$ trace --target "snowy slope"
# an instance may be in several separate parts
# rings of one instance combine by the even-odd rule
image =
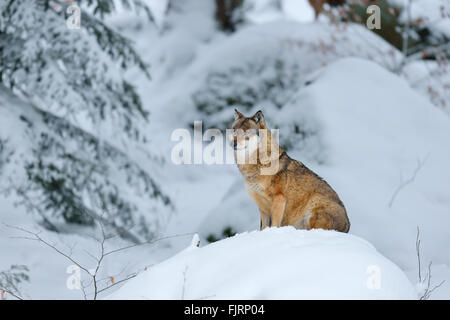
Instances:
[[[373,246],[358,237],[331,231],[318,230],[310,231],[296,230],[291,227],[265,229],[261,232],[246,233],[199,248],[192,246],[167,260],[142,273],[113,294],[108,299],[288,299],[415,299],[417,296],[412,285],[400,269],[377,252]]]

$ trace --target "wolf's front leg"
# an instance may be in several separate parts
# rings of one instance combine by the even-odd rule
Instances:
[[[273,199],[271,210],[271,227],[278,227],[280,226],[283,219],[284,214],[286,205],[286,198],[281,194],[277,194]]]
[[[270,226],[271,222],[270,216],[260,210],[260,230],[262,230],[269,226]]]

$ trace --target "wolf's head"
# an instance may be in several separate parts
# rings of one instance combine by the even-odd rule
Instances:
[[[235,151],[235,157],[238,165],[257,164],[260,169],[260,175],[272,175],[278,172],[280,155],[284,151],[279,147],[278,140],[278,130],[273,137],[267,128],[262,111],[258,111],[251,117],[246,117],[235,108],[235,120],[232,126],[231,134],[228,138]]]
[[[261,110],[257,111],[254,115],[250,117],[246,117],[235,108],[235,120],[232,125],[233,132],[230,138],[230,142],[234,150],[239,150],[247,148],[253,143],[251,142],[258,144],[259,140],[259,135],[260,129],[266,129],[266,125],[263,114]]]

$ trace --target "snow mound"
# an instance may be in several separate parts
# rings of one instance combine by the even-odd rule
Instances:
[[[413,299],[417,298],[414,288],[405,275],[397,266],[377,252],[371,244],[355,236],[333,231],[317,230],[308,231],[295,229],[291,227],[283,227],[245,233],[198,248],[193,245],[171,258],[141,273],[107,298],[112,299]]]

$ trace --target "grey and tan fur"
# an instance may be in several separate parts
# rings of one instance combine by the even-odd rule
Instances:
[[[238,167],[244,178],[248,192],[259,208],[261,221],[261,229],[268,227],[293,226],[298,229],[309,229],[318,228],[335,230],[343,232],[349,232],[350,224],[344,205],[330,185],[300,162],[290,158],[272,139],[271,133],[267,129],[263,114],[260,110],[253,117],[246,117],[235,109],[236,115],[232,128],[241,132],[260,132],[260,129],[268,132],[259,140],[258,149],[267,148],[269,156],[275,150],[276,158],[270,161],[278,161],[277,170],[271,175],[262,175],[260,171],[270,165],[258,152],[256,156],[256,163],[238,163]],[[235,156],[240,147],[245,147],[245,143],[240,141],[236,135],[234,135],[233,145],[235,149]]]

